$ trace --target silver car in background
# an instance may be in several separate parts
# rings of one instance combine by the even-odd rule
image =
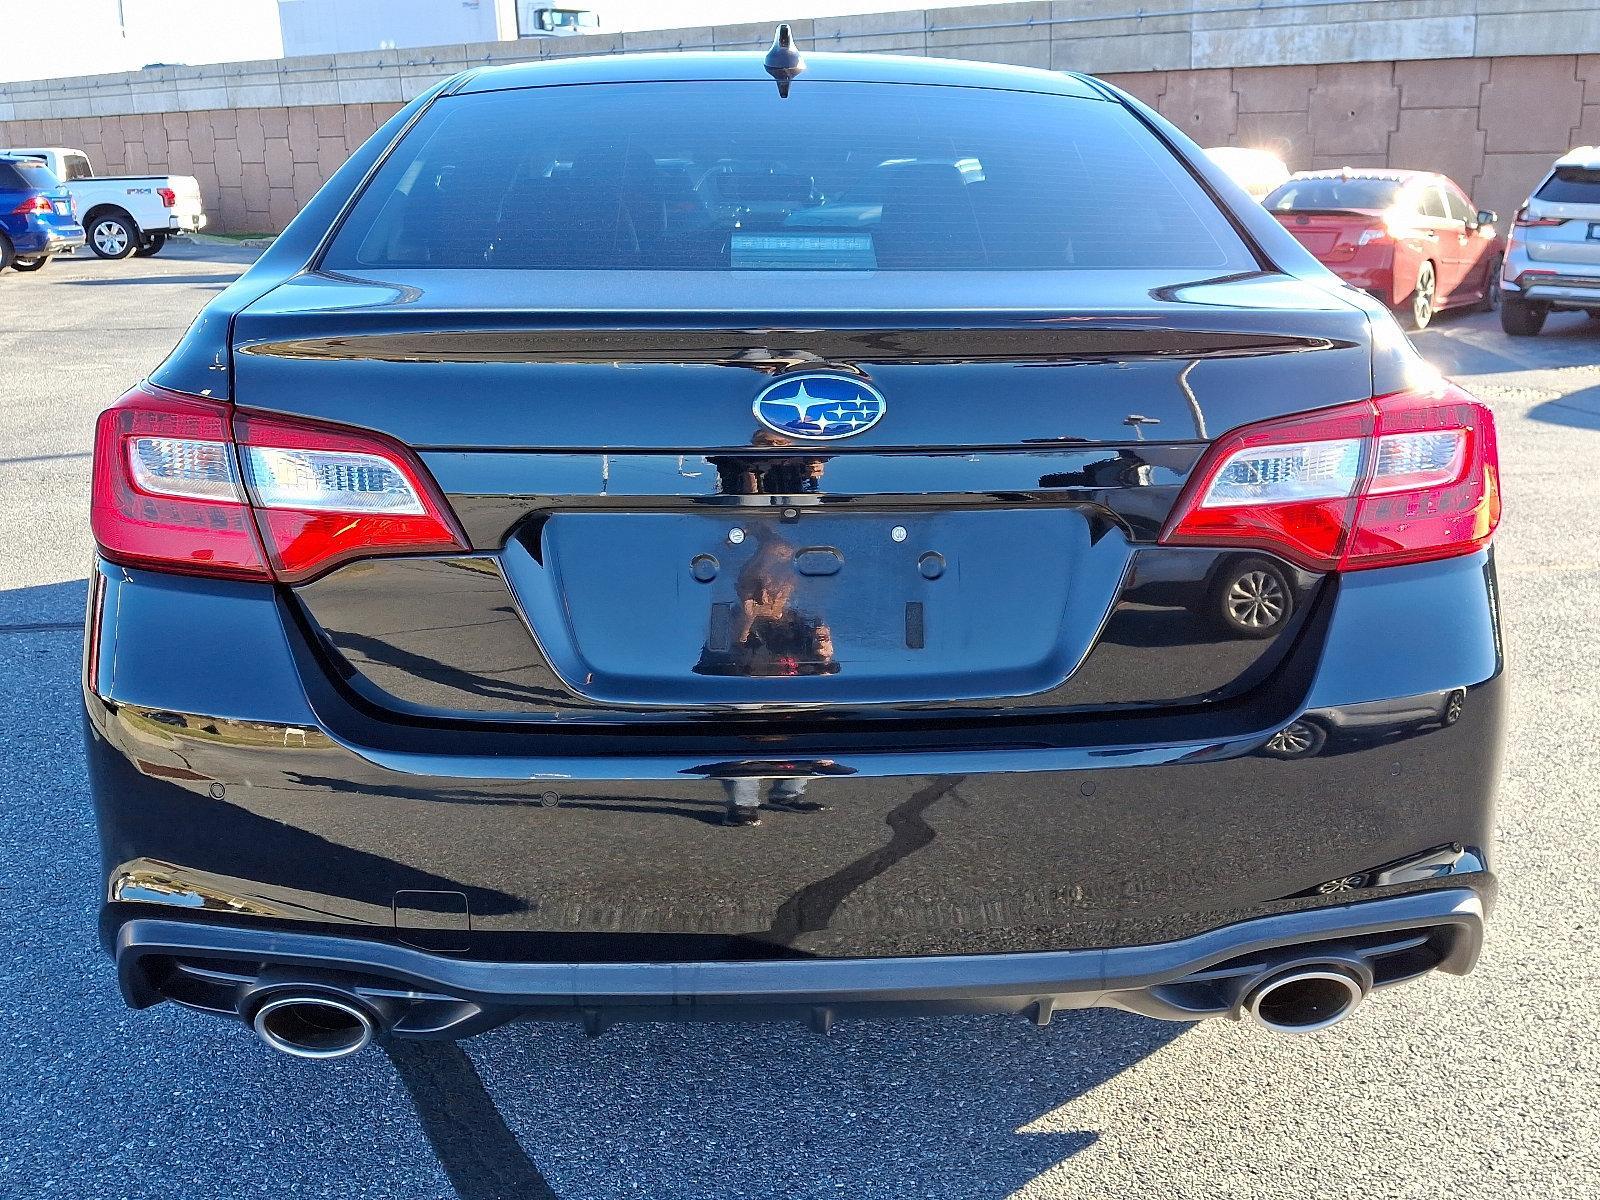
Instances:
[[[1501,318],[1504,331],[1514,336],[1538,335],[1550,310],[1583,310],[1600,320],[1600,146],[1577,147],[1560,158],[1517,213],[1503,265]]]

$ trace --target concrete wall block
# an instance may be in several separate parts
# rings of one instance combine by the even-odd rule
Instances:
[[[188,142],[193,160],[198,164],[209,164],[214,163],[215,135],[214,113],[210,112],[189,113],[188,124]]]
[[[326,180],[317,163],[297,162],[293,163],[292,187],[297,207],[302,208],[309,202]]]
[[[260,163],[264,161],[266,136],[260,116],[260,110],[252,109],[240,109],[237,114],[235,138],[237,142],[242,161],[249,163]]]
[[[1583,106],[1579,124],[1574,127],[1568,141],[1572,146],[1589,145],[1600,145],[1600,104]]]
[[[264,163],[269,180],[274,187],[292,187],[294,160],[288,139],[284,138],[267,138],[265,145]]]
[[[350,152],[342,135],[336,138],[324,137],[318,139],[317,167],[324,178],[329,178],[348,158]]]
[[[1584,103],[1587,105],[1600,104],[1600,54],[1586,55],[1577,56],[1575,72],[1578,78],[1585,81]]]
[[[1576,77],[1576,59],[1572,55],[1494,59],[1489,80],[1482,88],[1479,127],[1487,133],[1486,150],[1492,153],[1543,152],[1556,155],[1568,149],[1571,130],[1581,122],[1585,85]]]
[[[1482,59],[1459,58],[1395,62],[1395,79],[1401,89],[1401,108],[1476,107],[1479,102],[1481,85],[1489,79],[1490,62]]]
[[[214,164],[215,171],[221,185],[225,187],[237,185],[242,180],[244,163],[236,140],[229,138],[218,138],[215,143]]]
[[[1564,11],[1488,14],[1477,17],[1474,53],[1480,56],[1549,55],[1578,51],[1591,52],[1600,46],[1600,7],[1575,0],[1571,8]]]
[[[374,76],[350,76],[341,71],[338,83],[338,92],[341,103],[369,103],[375,101],[401,101],[403,97],[398,75]]]
[[[244,201],[242,186],[232,186],[224,183],[219,185],[217,207],[220,217],[218,228],[220,232],[256,232],[250,224]]]
[[[623,34],[592,34],[531,40],[537,45],[540,58],[577,57],[624,53]]]
[[[168,141],[167,170],[174,175],[196,175],[196,169],[187,140],[179,139]]]
[[[1316,82],[1316,68],[1311,66],[1285,66],[1239,68],[1233,71],[1233,87],[1238,94],[1240,113],[1274,113],[1307,112],[1309,105],[1309,95]]]
[[[1478,127],[1477,108],[1401,109],[1398,128],[1389,136],[1388,159],[1391,165],[1441,172],[1470,191],[1473,182],[1482,171],[1486,137]]]
[[[257,114],[264,136],[268,138],[286,138],[288,134],[288,110],[284,107],[259,109]]]
[[[242,167],[241,182],[246,212],[264,214],[268,213],[270,184],[264,164],[245,162]]]
[[[627,32],[622,35],[623,47],[626,52],[702,50],[712,48],[714,44],[714,26],[693,26],[673,29]],[[773,27],[767,27],[767,39],[770,43]]]
[[[281,232],[298,213],[300,206],[297,201],[292,187],[275,187],[269,188],[268,205],[269,231],[274,233]]]
[[[1394,83],[1392,64],[1384,62],[1317,67],[1317,84],[1310,95],[1309,110],[1313,157],[1319,160],[1332,156],[1350,160],[1352,165],[1360,165],[1355,159],[1386,156],[1389,135],[1398,125],[1399,89]]]
[[[331,77],[326,79],[286,81],[281,85],[282,103],[289,108],[307,106],[339,104],[339,92],[337,79]]]
[[[226,90],[227,106],[242,109],[283,106],[285,102],[280,84],[275,81],[268,83],[253,83],[242,85],[229,85]]]
[[[1202,146],[1231,144],[1238,126],[1238,96],[1233,87],[1231,70],[1196,70],[1169,74],[1166,91],[1162,97],[1158,111],[1186,134]]]
[[[1337,24],[1263,25],[1217,30],[1196,30],[1193,36],[1193,66],[1267,66],[1288,63],[1344,63],[1471,56],[1474,52],[1474,18],[1467,16],[1401,21],[1345,21]]]
[[[1190,36],[1186,33],[1158,34],[1109,37],[1097,39],[1053,39],[1051,43],[1051,68],[1060,71],[1080,71],[1095,75],[1146,71],[1185,70],[1190,66],[1191,56]]]
[[[1491,153],[1486,153],[1482,171],[1469,190],[1477,204],[1494,210],[1507,217],[1523,204],[1532,190],[1549,170],[1553,156],[1542,153]]]
[[[345,111],[343,104],[316,105],[313,115],[318,137],[344,137],[345,129],[344,123]]]
[[[714,46],[721,49],[740,50],[764,50],[769,47],[775,34],[776,21],[759,21],[722,25],[712,27],[712,40]],[[814,21],[804,18],[789,21],[793,35],[802,50],[811,48],[815,34]]]
[[[1047,37],[1037,37],[1028,41],[1001,42],[967,45],[952,45],[929,51],[945,58],[1047,69],[1051,68],[1051,45]]]
[[[1161,98],[1167,87],[1168,76],[1166,72],[1157,71],[1122,73],[1121,74],[1099,73],[1101,79],[1129,93],[1146,104],[1159,110]]]
[[[901,50],[927,53],[926,23],[922,12],[917,10],[832,17],[813,17],[812,46],[818,50],[863,51]]]

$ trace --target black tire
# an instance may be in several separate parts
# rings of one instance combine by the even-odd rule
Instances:
[[[137,250],[139,243],[139,232],[131,217],[117,210],[106,210],[93,215],[86,224],[87,241],[92,252],[99,258],[116,260],[125,259]]]
[[[11,265],[14,255],[11,242],[4,234],[0,234],[0,271]]]
[[[1276,636],[1293,614],[1295,606],[1294,592],[1284,571],[1267,558],[1252,557],[1230,561],[1218,573],[1209,590],[1207,607],[1213,623],[1231,638],[1262,639]]]
[[[11,264],[12,269],[21,272],[28,272],[40,270],[49,260],[49,255],[32,258],[16,257]]]
[[[1541,331],[1549,311],[1546,305],[1531,303],[1523,299],[1507,297],[1503,299],[1500,309],[1500,320],[1504,332],[1512,336],[1536,336]]]
[[[1485,294],[1475,307],[1475,311],[1482,312],[1492,312],[1498,307],[1500,300],[1500,274],[1503,260],[1501,256],[1497,255],[1490,262]]]
[[[1600,320],[1600,308],[1593,308],[1585,310],[1588,317],[1593,320]]]
[[[160,253],[167,241],[167,234],[157,233],[148,236],[134,252],[135,256],[144,257],[149,257]]]
[[[1419,332],[1427,328],[1433,318],[1437,301],[1437,277],[1435,265],[1430,261],[1424,261],[1419,268],[1417,281],[1402,312],[1405,324],[1410,331]]]

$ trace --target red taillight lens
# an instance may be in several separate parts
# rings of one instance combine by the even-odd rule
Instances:
[[[94,457],[91,514],[93,533],[103,555],[114,562],[201,574],[266,579],[270,574],[241,485],[226,406],[151,388],[139,388],[128,393],[98,417]]]
[[[164,207],[171,208],[175,206],[176,200],[176,195],[173,189],[163,187],[155,189]]]
[[[464,539],[417,457],[408,448],[379,435],[314,422],[240,414],[234,423],[246,481],[278,578],[296,582],[349,559],[376,554],[444,552],[465,550]]]
[[[1541,217],[1533,218],[1528,216],[1528,209],[1524,206],[1515,214],[1514,225],[1519,228],[1560,226],[1565,223],[1565,219],[1557,217]]]
[[[1244,427],[1219,439],[1201,460],[1169,519],[1161,539],[1165,544],[1240,545],[1270,550],[1313,570],[1360,569],[1447,557],[1471,552],[1488,542],[1499,519],[1498,457],[1491,412],[1452,384],[1433,391],[1400,393],[1311,414]]]
[[[49,199],[42,195],[33,195],[22,201],[12,210],[13,215],[49,214],[53,212],[53,208]]]
[[[101,552],[111,561],[194,573],[300,582],[353,558],[379,554],[446,552],[466,549],[464,538],[419,460],[408,449],[380,435],[309,421],[233,413],[227,404],[180,395],[147,385],[132,391],[100,416],[96,442],[92,523]]]

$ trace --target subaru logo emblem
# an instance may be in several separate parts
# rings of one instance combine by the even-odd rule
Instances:
[[[884,399],[875,388],[855,378],[837,375],[803,374],[784,376],[760,390],[753,403],[754,415],[761,425],[780,435],[814,441],[842,439],[864,432],[881,420],[887,408]]]

